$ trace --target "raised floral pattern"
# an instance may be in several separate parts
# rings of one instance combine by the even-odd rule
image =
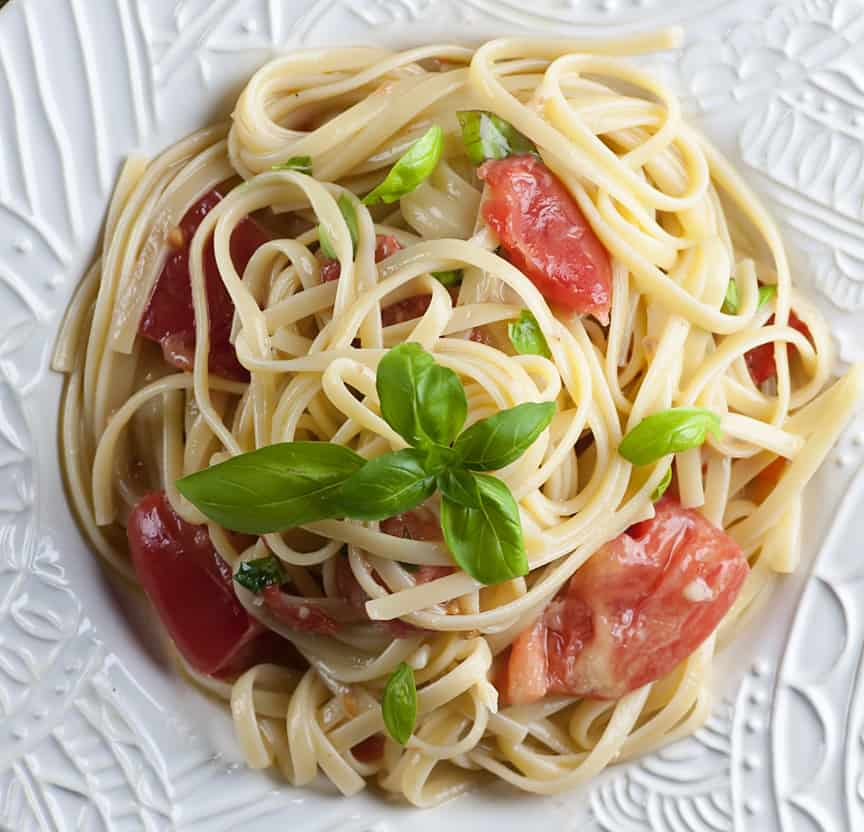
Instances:
[[[462,35],[533,31],[585,35],[681,21],[686,26],[689,46],[659,63],[676,75],[692,115],[750,177],[785,224],[798,269],[822,292],[845,358],[864,354],[864,336],[853,314],[864,307],[864,17],[858,0],[536,0],[298,0],[15,0],[0,12],[0,448],[0,831],[46,830],[326,830],[384,832],[405,826],[407,814],[371,795],[343,802],[324,789],[298,792],[236,765],[224,714],[175,682],[131,634],[103,574],[96,570],[65,506],[56,461],[54,414],[58,408],[59,380],[47,373],[48,352],[68,297],[91,255],[120,159],[133,150],[155,151],[213,116],[212,105],[276,50],[333,41],[416,42]],[[724,696],[710,721],[693,739],[610,771],[584,792],[553,800],[469,797],[443,809],[409,816],[417,832],[448,826],[456,830],[477,828],[477,815],[502,832],[536,819],[581,832],[701,832],[801,830],[848,832],[864,828],[864,599],[861,569],[848,544],[863,539],[864,478],[858,477],[840,502],[863,457],[861,425],[852,429],[813,488],[821,497],[820,523],[836,520],[809,581],[803,574],[787,581],[768,613],[754,621],[760,637],[736,648],[717,672]],[[812,529],[811,551],[826,529]]]

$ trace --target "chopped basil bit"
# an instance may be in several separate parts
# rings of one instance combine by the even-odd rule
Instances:
[[[734,278],[730,278],[728,283],[725,297],[721,311],[726,314],[732,315],[737,313],[739,306],[739,299],[738,295],[737,284]]]
[[[757,309],[761,309],[768,302],[775,297],[777,293],[777,289],[776,285],[760,285],[758,292],[758,300]]]
[[[353,202],[347,195],[343,194],[339,199],[337,203],[341,213],[348,227],[352,242],[352,250],[355,254],[359,235],[356,213]],[[322,252],[330,259],[337,259],[338,255],[322,222],[318,227],[318,231],[319,241]]]
[[[673,408],[651,414],[642,420],[624,437],[619,446],[619,454],[634,465],[649,465],[667,455],[684,451],[700,446],[706,441],[709,432],[718,438],[722,435],[719,416],[714,412],[700,408]]]
[[[536,146],[510,123],[490,112],[484,111],[461,111],[456,114],[462,130],[462,136],[468,157],[473,164],[479,165],[488,160],[500,160],[512,155],[536,153]]]
[[[455,269],[444,271],[432,272],[432,276],[440,282],[444,287],[448,288],[460,284],[463,278],[463,271],[460,269]]]
[[[517,320],[508,324],[508,335],[513,346],[518,354],[527,354],[540,355],[547,358],[551,358],[551,354],[545,337],[534,315],[528,310],[523,310]]]
[[[656,502],[660,500],[665,493],[671,483],[672,477],[672,468],[670,466],[663,478],[653,492],[651,496],[652,502]]]
[[[407,194],[413,191],[432,174],[442,156],[444,140],[442,127],[434,124],[423,136],[413,143],[403,156],[396,162],[382,182],[363,199],[364,204],[373,205],[383,202],[387,205],[397,201]]]
[[[312,174],[311,156],[298,156],[292,157],[285,162],[272,166],[271,170],[276,171],[295,171],[310,175]]]
[[[281,585],[285,579],[280,561],[273,555],[267,557],[249,561],[242,562],[234,576],[236,582],[250,591],[257,594],[266,588],[273,585]]]

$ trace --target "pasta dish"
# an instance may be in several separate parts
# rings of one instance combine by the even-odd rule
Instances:
[[[308,784],[321,772],[346,796],[370,783],[417,806],[432,806],[492,777],[534,794],[560,793],[595,776],[605,767],[691,734],[707,719],[713,659],[781,576],[799,563],[804,490],[854,411],[864,384],[861,366],[837,378],[831,335],[815,307],[795,289],[778,227],[745,181],[683,116],[675,93],[628,58],[677,45],[679,32],[614,40],[498,39],[474,49],[440,44],[396,52],[378,48],[330,48],[291,53],[260,68],[239,96],[230,122],[205,128],[149,160],[134,156],[123,166],[108,212],[100,253],[70,303],[53,364],[67,378],[61,420],[61,452],[70,500],[92,548],[147,594],[183,674],[229,706],[239,743],[250,767],[275,769],[292,785]]]

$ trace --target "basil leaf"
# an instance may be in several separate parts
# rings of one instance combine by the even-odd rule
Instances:
[[[461,430],[467,415],[467,399],[461,382],[454,372],[439,365],[417,343],[406,343],[391,349],[380,362],[377,371],[376,386],[383,417],[408,443],[417,447],[427,448],[434,444],[449,446]]]
[[[727,287],[725,298],[721,310],[724,314],[736,314],[739,308],[739,300],[737,284],[734,278],[730,278]]]
[[[356,473],[344,482],[335,501],[335,512],[349,518],[369,521],[380,520],[400,514],[414,508],[433,494],[435,490],[435,477],[425,470],[423,453],[414,449],[406,449],[389,453],[368,462]]]
[[[273,445],[241,455],[179,480],[177,486],[180,492],[208,517],[228,529],[251,534],[271,533],[333,516],[330,500],[345,480],[364,465],[365,460],[348,448],[328,442],[293,442]]]
[[[499,160],[514,155],[536,152],[536,146],[526,137],[508,122],[490,112],[484,111],[461,111],[456,113],[462,130],[462,137],[468,157],[474,165],[479,165],[484,161],[492,159]]]
[[[406,745],[412,734],[416,723],[417,711],[417,694],[413,669],[403,661],[390,676],[384,689],[382,701],[382,716],[388,732],[392,738],[402,745]]]
[[[663,478],[652,493],[651,498],[652,502],[657,502],[662,498],[671,483],[672,477],[672,470],[670,466]]]
[[[365,205],[374,205],[380,203],[391,204],[414,190],[431,175],[440,160],[443,150],[443,130],[439,125],[433,125],[421,138],[414,142],[406,152],[392,167],[384,180],[363,199]]]
[[[446,271],[432,272],[432,276],[436,279],[446,288],[458,285],[463,280],[463,272],[460,268]]]
[[[352,242],[352,251],[356,254],[359,233],[356,214],[353,202],[347,195],[342,194],[337,203],[341,213],[348,227]],[[338,257],[330,237],[323,224],[319,223],[318,228],[319,243],[322,251],[329,259],[337,259]]]
[[[514,462],[529,448],[551,421],[556,409],[555,402],[526,403],[500,412],[476,423],[461,434],[454,445],[454,449],[466,468],[479,471],[499,470]]]
[[[634,465],[644,465],[651,464],[669,454],[685,451],[703,444],[709,432],[718,438],[722,435],[719,416],[711,411],[699,408],[673,408],[652,414],[644,419],[625,436],[618,448],[619,454]]]
[[[272,166],[271,171],[295,171],[310,175],[312,174],[312,170],[311,157],[307,155],[305,156],[295,156],[282,163]]]
[[[518,319],[508,324],[508,335],[513,346],[518,354],[540,355],[551,359],[551,354],[545,337],[534,315],[528,310],[522,310]]]
[[[760,285],[758,291],[758,299],[757,310],[762,308],[767,303],[777,294],[777,289],[776,285]]]
[[[236,582],[250,591],[257,594],[267,587],[274,585],[280,585],[286,580],[280,562],[276,557],[271,555],[263,558],[242,562],[233,577]]]
[[[504,482],[488,475],[474,475],[479,499],[479,508],[464,506],[446,496],[442,498],[441,520],[445,541],[457,564],[467,573],[483,584],[494,584],[527,574],[529,567],[525,550],[518,508],[515,500]]]
[[[437,476],[437,485],[443,496],[455,503],[470,508],[481,508],[481,500],[475,475],[468,470],[457,468],[444,471]]]

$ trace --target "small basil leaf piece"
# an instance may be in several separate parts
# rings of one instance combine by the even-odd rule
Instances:
[[[536,152],[536,146],[526,137],[508,122],[492,113],[485,111],[459,111],[457,116],[462,132],[462,137],[468,157],[474,165],[479,165],[488,160],[498,160],[514,155]]]
[[[505,467],[518,459],[534,442],[551,421],[556,409],[555,402],[526,403],[500,412],[476,423],[459,436],[453,447],[465,468],[478,471],[494,471]]]
[[[295,156],[282,163],[272,166],[271,171],[295,171],[310,175],[312,174],[312,170],[311,157],[307,155],[305,156]]]
[[[455,468],[443,471],[437,477],[437,485],[443,496],[455,503],[465,507],[479,509],[481,505],[480,494],[475,475],[466,469]]]
[[[534,315],[528,310],[522,310],[518,319],[508,324],[508,335],[513,346],[518,354],[540,355],[547,358],[551,358],[551,354],[545,337]]]
[[[249,534],[264,534],[287,529],[333,516],[330,501],[343,482],[365,464],[365,460],[348,448],[328,442],[293,442],[273,445],[238,456],[179,480],[177,486],[180,492],[208,517],[228,529]]]
[[[417,711],[417,694],[413,669],[403,661],[390,676],[384,689],[382,701],[382,716],[388,732],[392,738],[402,745],[406,745],[412,734],[416,723]]]
[[[619,454],[634,465],[649,465],[667,455],[684,451],[703,445],[709,432],[717,438],[722,436],[719,416],[711,411],[700,408],[673,408],[651,414],[634,427],[624,438],[618,448]]]
[[[441,158],[444,141],[442,128],[434,124],[424,135],[414,142],[402,157],[396,162],[382,182],[363,199],[365,205],[374,205],[380,203],[391,204],[414,190],[431,175]]]
[[[352,251],[356,254],[359,233],[355,208],[353,203],[349,197],[342,193],[337,203],[341,213],[348,227],[352,242]],[[338,256],[328,233],[323,223],[319,223],[318,228],[319,243],[322,251],[328,258],[337,260]]]
[[[433,445],[449,446],[461,430],[467,416],[467,399],[461,382],[454,372],[437,364],[417,343],[406,343],[391,349],[378,364],[376,386],[383,417],[408,443],[417,447],[427,448]]]
[[[739,299],[738,295],[737,284],[734,278],[730,278],[727,287],[726,293],[721,311],[726,314],[732,315],[737,313],[739,308]]]
[[[457,285],[463,280],[463,271],[460,269],[455,269],[444,271],[432,272],[432,276],[442,284],[446,289]]]
[[[777,293],[777,289],[776,285],[760,285],[758,291],[758,298],[757,309],[761,309],[768,302],[775,297]]]
[[[670,466],[663,478],[652,493],[651,498],[652,502],[658,502],[663,496],[671,483],[672,477],[672,470]]]
[[[480,508],[473,508],[459,504],[446,496],[442,497],[441,520],[445,541],[456,563],[467,573],[483,584],[494,584],[527,574],[529,567],[523,539],[518,507],[509,489],[502,480],[486,475],[475,475]]]
[[[263,558],[242,562],[234,576],[234,580],[239,584],[255,594],[272,585],[280,585],[286,580],[280,561],[273,555]]]
[[[366,463],[360,470],[345,481],[334,501],[334,511],[348,518],[369,521],[380,520],[400,514],[414,508],[433,494],[435,489],[435,477],[427,473],[424,466],[425,456],[421,451],[409,448],[381,456]]]

